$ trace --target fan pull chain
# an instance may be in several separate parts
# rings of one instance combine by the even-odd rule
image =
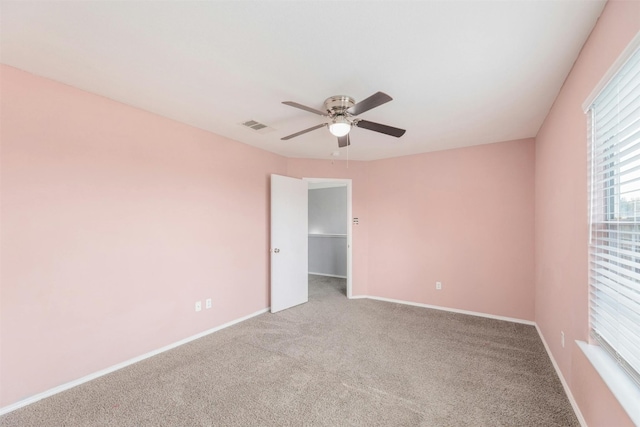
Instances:
[[[350,140],[349,143],[347,146],[347,170],[349,167],[349,156],[350,144]]]

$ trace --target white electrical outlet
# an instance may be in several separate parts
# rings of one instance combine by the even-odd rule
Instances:
[[[563,331],[561,331],[561,344],[564,349],[565,346],[565,336]]]
[[[442,282],[436,282],[436,288],[437,290],[441,290],[442,288]]]
[[[197,301],[195,304],[195,311],[197,312],[201,311],[202,307],[201,301]]]
[[[206,301],[205,305],[206,309],[210,309],[212,306],[212,299],[210,298],[208,299],[206,299]]]

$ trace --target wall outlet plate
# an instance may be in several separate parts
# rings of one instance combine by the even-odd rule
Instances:
[[[201,301],[197,301],[195,304],[195,311],[197,312],[201,311],[202,307]]]
[[[436,288],[437,290],[441,290],[442,288],[442,282],[436,282]]]
[[[206,299],[205,305],[206,309],[210,309],[212,306],[212,299],[210,298],[208,299]]]

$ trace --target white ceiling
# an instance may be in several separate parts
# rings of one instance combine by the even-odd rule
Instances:
[[[25,2],[1,1],[0,59],[3,63],[289,157],[330,158],[338,150],[336,138],[323,128],[285,142],[279,138],[322,122],[322,117],[281,104],[281,101],[293,101],[320,109],[325,98],[334,95],[348,95],[359,101],[379,90],[390,94],[395,100],[360,115],[364,119],[407,129],[407,133],[400,139],[357,128],[352,131],[348,157],[353,160],[370,160],[535,136],[580,50],[605,5],[604,0],[422,1],[238,1],[184,2],[117,1]],[[269,133],[259,133],[238,125],[252,118],[273,128]],[[339,158],[347,158],[347,148],[342,148]]]

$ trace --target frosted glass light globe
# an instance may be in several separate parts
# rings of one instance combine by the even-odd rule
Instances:
[[[343,119],[339,121],[336,118],[336,122],[330,124],[329,129],[331,133],[335,136],[340,137],[344,136],[348,134],[351,128],[351,124],[347,122],[347,121]]]

